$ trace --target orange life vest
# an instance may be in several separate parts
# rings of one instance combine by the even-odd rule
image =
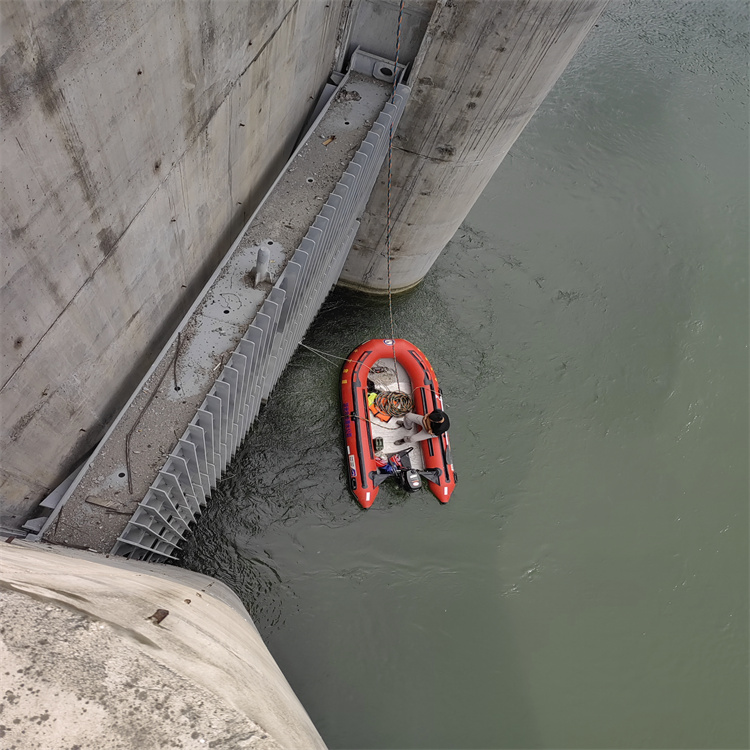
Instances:
[[[371,413],[381,421],[387,423],[391,419],[391,415],[379,408],[376,403],[377,397],[379,394],[371,391],[368,395],[368,406]]]

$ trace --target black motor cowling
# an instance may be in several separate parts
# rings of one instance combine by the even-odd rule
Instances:
[[[421,489],[422,485],[421,477],[418,471],[414,469],[407,469],[402,471],[400,477],[402,486],[409,492],[415,492]]]

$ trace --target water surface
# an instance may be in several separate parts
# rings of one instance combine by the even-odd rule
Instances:
[[[361,511],[345,488],[338,406],[339,361],[361,341],[390,333],[385,303],[341,291],[332,294],[304,342],[331,355],[326,360],[303,347],[294,358],[196,530],[184,564],[227,582],[241,595],[284,672],[331,748],[723,748],[748,746],[748,8],[735,0],[613,2],[505,161],[426,280],[417,290],[394,301],[397,334],[418,343],[436,367],[452,419],[451,435],[460,482],[451,502],[443,508],[427,490],[416,496],[383,487],[373,509]]]

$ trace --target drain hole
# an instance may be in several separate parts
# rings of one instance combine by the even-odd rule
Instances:
[[[381,67],[380,69],[380,73],[385,76],[392,76],[393,74],[393,70],[387,67]]]
[[[312,177],[308,177],[306,180],[308,184],[312,184],[314,181],[314,179]]]
[[[224,314],[229,314],[230,310],[228,309],[223,310]]]
[[[176,391],[180,391],[181,389],[181,387],[179,386],[175,386],[174,390]]]
[[[124,478],[126,475],[126,473],[124,472],[119,472],[118,476],[121,478]]]
[[[345,125],[349,125],[350,123],[349,121],[345,121],[344,123]]]
[[[267,244],[269,245],[273,245],[274,243],[273,241],[269,240]]]

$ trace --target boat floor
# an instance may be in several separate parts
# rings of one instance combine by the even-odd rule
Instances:
[[[404,368],[392,358],[382,358],[376,361],[370,370],[369,379],[374,383],[377,391],[400,391],[412,395],[412,384]],[[418,429],[410,430],[396,425],[397,418],[393,417],[386,423],[382,421],[369,412],[372,434],[373,438],[382,437],[384,446],[382,451],[376,454],[385,458],[388,454],[395,453],[411,446],[409,444],[395,445],[395,441],[411,434],[417,434]],[[412,467],[418,470],[424,470],[424,461],[420,443],[413,443],[414,448],[409,455]]]

